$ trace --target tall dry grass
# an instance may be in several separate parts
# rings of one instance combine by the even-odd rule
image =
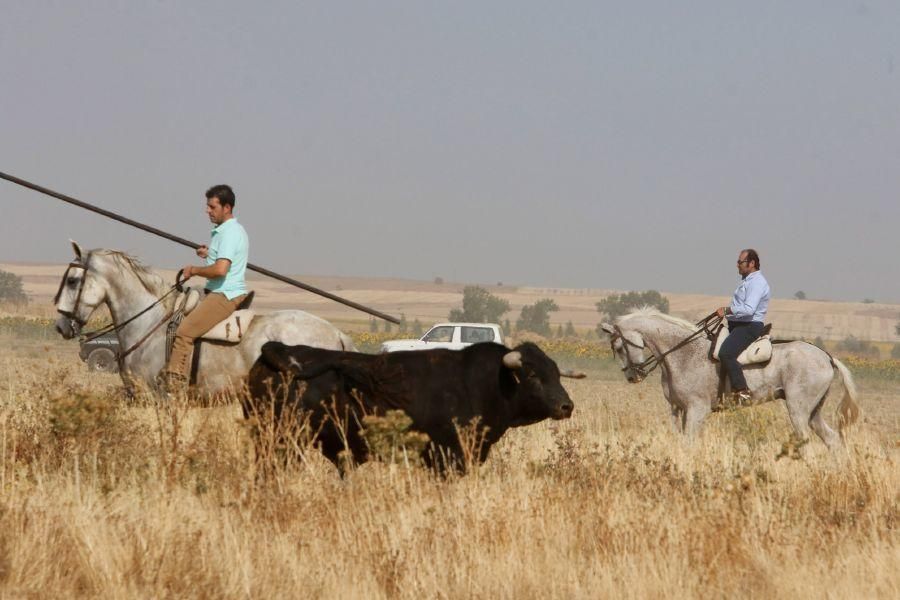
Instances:
[[[816,439],[804,447],[802,457],[775,459],[790,434],[784,407],[772,405],[711,418],[702,437],[690,443],[669,431],[662,396],[653,381],[637,387],[606,379],[566,382],[577,405],[573,419],[510,431],[483,467],[466,476],[443,479],[402,463],[369,462],[344,480],[313,450],[286,465],[268,455],[270,476],[262,480],[247,429],[235,404],[208,408],[145,402],[130,406],[119,401],[117,377],[88,374],[70,346],[33,344],[0,353],[0,597],[338,597],[342,598],[599,597],[896,597],[900,594],[899,477],[895,394],[868,395],[863,384],[863,409],[885,417],[856,427],[846,453],[831,456]]]

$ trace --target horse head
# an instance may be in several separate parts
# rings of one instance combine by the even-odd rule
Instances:
[[[601,323],[601,329],[610,336],[610,342],[613,353],[620,364],[627,380],[631,383],[640,383],[646,375],[641,367],[645,360],[644,350],[646,346],[643,337],[639,332],[617,324]]]
[[[71,241],[75,256],[74,260],[70,262],[61,280],[54,302],[57,311],[60,315],[55,327],[65,340],[77,336],[96,308],[106,300],[107,290],[101,278],[95,272],[91,263],[91,253],[84,254],[77,242]]]

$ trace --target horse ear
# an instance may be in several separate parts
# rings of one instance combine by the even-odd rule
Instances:
[[[76,241],[69,239],[71,244],[77,261],[82,261],[83,254],[80,246]]]
[[[610,335],[611,335],[615,334],[615,330],[613,326],[611,324],[607,323],[601,323],[600,326],[603,331]]]

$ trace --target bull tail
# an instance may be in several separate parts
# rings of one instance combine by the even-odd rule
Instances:
[[[850,371],[840,360],[832,357],[832,363],[838,371],[841,377],[844,389],[844,394],[842,399],[838,408],[839,416],[838,428],[843,437],[845,428],[853,424],[858,420],[860,413],[860,409],[857,401],[858,393]]]

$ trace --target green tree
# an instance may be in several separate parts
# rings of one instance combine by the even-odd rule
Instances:
[[[383,326],[383,332],[386,333],[390,333],[392,330],[392,323],[389,321],[385,320]]]
[[[462,309],[452,309],[449,315],[449,320],[455,322],[492,323],[499,322],[502,315],[510,310],[510,305],[508,301],[493,295],[485,289],[479,286],[466,286],[463,291]]]
[[[821,336],[817,336],[814,341],[813,344],[819,348],[825,350],[826,348],[825,343],[822,337]]]
[[[411,332],[414,337],[418,338],[422,336],[424,331],[421,321],[417,317],[414,321],[412,325],[412,330]]]
[[[576,337],[577,333],[571,321],[570,321],[566,323],[565,332],[565,336],[568,337]]]
[[[503,332],[506,337],[512,333],[512,329],[511,324],[509,319],[507,318],[504,322],[502,328],[503,326]]]
[[[643,292],[635,292],[633,291],[621,294],[613,294],[596,303],[596,307],[598,312],[605,315],[609,319],[614,319],[618,317],[629,313],[638,308],[646,306],[654,307],[663,313],[668,313],[669,309],[669,303],[668,299],[655,290],[650,290]]]
[[[0,300],[10,301],[16,303],[24,304],[28,302],[28,297],[24,291],[21,277],[18,276],[13,273],[2,270],[0,270]]]
[[[893,346],[891,353],[891,358],[895,359],[900,360],[900,343],[898,343]]]
[[[794,297],[799,300],[805,300],[808,298],[803,290],[795,292]]]
[[[377,333],[378,331],[378,326],[377,322],[374,318],[370,318],[369,325],[369,331],[372,333]]]
[[[554,300],[550,299],[542,299],[531,305],[527,305],[522,308],[520,316],[516,323],[516,331],[531,331],[548,337],[551,335],[550,320],[549,312],[554,312],[559,310]]]
[[[408,324],[405,316],[402,312],[399,320],[398,329],[399,333],[404,334],[408,331]]]

